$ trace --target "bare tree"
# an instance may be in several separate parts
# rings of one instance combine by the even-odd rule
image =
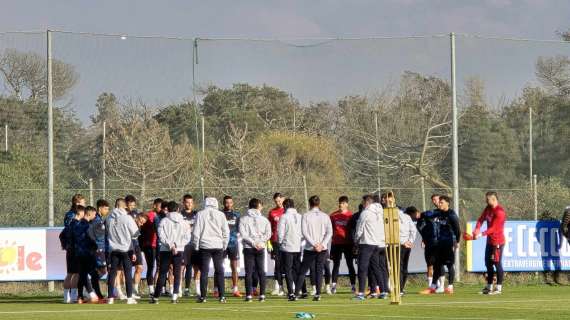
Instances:
[[[47,87],[46,80],[47,66],[45,57],[33,52],[23,52],[13,49],[6,49],[0,57],[0,72],[3,75],[8,88],[19,100],[30,100],[35,101],[43,99],[47,96]],[[53,58],[52,62],[53,84],[53,97],[57,100],[64,96],[77,82],[79,76],[74,69],[74,67],[59,60]]]
[[[539,57],[536,64],[536,76],[547,88],[553,92],[563,96],[570,95],[570,59],[566,56],[559,55],[552,57]]]
[[[107,142],[107,169],[110,174],[110,178],[135,187],[140,190],[140,198],[146,202],[147,186],[160,184],[173,178],[179,171],[190,163],[193,150],[189,144],[184,143],[172,145],[167,128],[161,127],[159,123],[151,117],[147,108],[127,108],[122,110],[122,123],[110,132]]]
[[[380,167],[383,176],[399,184],[416,183],[421,176],[434,187],[447,190],[451,190],[447,177],[448,173],[443,161],[448,157],[451,140],[451,129],[449,95],[449,87],[443,80],[408,72],[402,78],[398,95],[394,97],[382,96],[371,102],[364,99],[352,99],[359,107],[358,117],[343,121],[344,129],[347,132],[349,155],[345,162],[352,166],[352,171],[370,178],[377,175],[376,167]],[[375,132],[374,113],[379,117],[379,131]],[[348,108],[343,117],[352,117],[353,110]]]

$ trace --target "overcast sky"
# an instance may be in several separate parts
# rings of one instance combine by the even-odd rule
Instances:
[[[457,32],[491,35],[553,39],[555,30],[570,28],[570,1],[562,0],[342,0],[275,1],[271,0],[250,1],[220,0],[197,1],[183,0],[170,1],[142,0],[130,1],[112,0],[2,0],[0,15],[0,30],[43,30],[47,28],[92,32],[182,36],[186,37],[203,36],[287,37],[320,36],[403,35],[410,35]]]
[[[189,37],[227,37],[274,38],[397,36],[445,34],[452,32],[491,36],[543,39],[557,39],[556,30],[570,29],[570,0],[341,0],[271,1],[219,0],[197,1],[182,0],[172,1],[142,0],[133,1],[107,0],[0,0],[0,31],[41,30],[51,29],[81,32]],[[277,43],[200,42],[197,76],[200,85],[214,84],[225,87],[237,82],[274,85],[290,92],[302,101],[331,100],[350,94],[364,94],[385,87],[399,77],[403,71],[410,70],[449,79],[449,41],[447,37],[424,40],[326,43],[314,47],[299,48]],[[54,38],[54,57],[74,65],[81,78],[66,100],[84,121],[93,113],[96,97],[103,91],[115,92],[121,99],[140,98],[150,103],[162,104],[180,101],[191,96],[192,70],[192,42],[163,41],[75,36],[56,34]],[[535,82],[534,65],[538,57],[559,54],[570,55],[570,45],[558,43],[501,42],[460,37],[457,44],[459,85],[470,76],[477,76],[485,80],[491,100],[497,101],[501,96],[515,97],[524,86]],[[0,51],[9,47],[45,53],[43,34],[33,39],[13,36],[0,37]]]

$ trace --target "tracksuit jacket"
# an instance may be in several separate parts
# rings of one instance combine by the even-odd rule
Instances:
[[[417,228],[410,215],[405,213],[400,210],[399,214],[400,226],[400,244],[403,244],[408,241],[414,243],[418,233]]]
[[[139,235],[139,230],[133,218],[127,214],[126,210],[117,208],[115,208],[106,220],[105,224],[107,231],[110,251],[127,252],[133,249],[133,241],[135,241]]]
[[[255,244],[261,244],[264,249],[266,247],[266,243],[271,237],[271,227],[269,222],[267,218],[262,215],[258,210],[254,209],[249,209],[246,215],[240,219],[239,228],[239,232],[242,238],[243,248],[255,248]]]
[[[326,251],[332,238],[332,224],[329,216],[323,212],[318,208],[313,208],[302,216],[301,227],[303,237],[306,241],[305,246],[305,250],[310,251],[314,251],[314,245],[320,243]]]
[[[185,246],[190,240],[190,227],[188,223],[179,212],[169,212],[166,218],[162,219],[158,227],[159,243],[160,251],[171,251],[171,249],[175,248],[177,252],[183,252]]]
[[[230,232],[229,229],[225,214],[218,210],[218,203],[217,199],[211,197],[205,198],[205,208],[198,213],[196,219],[192,232],[192,245],[195,250],[204,249],[217,249],[226,250],[228,245]]]
[[[355,237],[355,243],[361,244],[374,245],[382,248],[386,247],[385,238],[384,221],[383,207],[378,203],[373,203],[361,213],[356,226]]]
[[[292,253],[298,253],[301,251],[302,241],[303,239],[301,227],[302,216],[294,208],[290,208],[286,210],[285,215],[282,215],[278,224],[278,241],[280,245],[280,251]]]

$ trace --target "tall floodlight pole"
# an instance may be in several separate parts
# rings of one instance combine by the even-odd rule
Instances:
[[[102,187],[101,185],[102,191],[102,199],[106,199],[106,121],[103,121],[102,136],[102,164],[101,162],[102,168],[102,182],[101,180]]]
[[[458,156],[458,118],[457,99],[456,76],[456,58],[455,33],[451,33],[450,36],[451,62],[451,78],[452,100],[452,159],[453,185],[453,210],[460,216],[459,207],[459,179]],[[455,252],[455,265],[457,272],[456,280],[460,280],[461,274],[460,251],[459,246]]]
[[[54,148],[53,143],[54,139],[53,130],[53,87],[52,60],[51,31],[47,30],[46,34],[47,46],[47,94],[48,116],[48,227],[54,227],[54,160],[53,162],[54,154]],[[50,281],[48,284],[48,291],[54,291],[54,282]]]

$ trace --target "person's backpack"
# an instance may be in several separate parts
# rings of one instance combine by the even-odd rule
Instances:
[[[569,241],[570,241],[570,206],[569,206],[565,209],[561,222],[560,227],[560,231],[563,236]]]

